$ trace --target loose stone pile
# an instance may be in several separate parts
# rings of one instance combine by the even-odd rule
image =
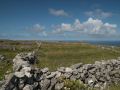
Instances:
[[[34,65],[36,61],[36,57],[34,52],[30,53],[23,53],[16,55],[16,56],[13,60],[13,69],[14,73],[11,74],[6,77],[2,86],[1,90],[60,90],[64,88],[64,82],[61,80],[59,80],[60,77],[64,77],[64,79],[73,80],[79,80],[85,84],[89,86],[94,88],[97,87],[105,88],[107,86],[114,83],[115,84],[116,84],[120,83],[120,61],[119,57],[118,60],[114,59],[107,61],[96,61],[95,64],[84,64],[80,63],[73,65],[69,67],[61,67],[56,70],[57,71],[51,72],[50,72],[48,68],[46,68],[40,69],[33,66]]]

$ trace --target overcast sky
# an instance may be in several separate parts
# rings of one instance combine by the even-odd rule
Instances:
[[[120,1],[118,0],[0,0],[0,39],[9,39],[30,40],[57,40],[119,40],[120,38]]]

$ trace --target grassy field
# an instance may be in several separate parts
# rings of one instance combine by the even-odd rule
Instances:
[[[39,52],[39,60],[40,62],[38,64],[39,67],[48,67],[52,70],[56,69],[57,67],[64,66],[69,66],[73,64],[81,62],[84,63],[93,63],[97,60],[105,60],[112,59],[116,58],[120,56],[120,53],[119,52],[115,52],[111,50],[105,49],[103,49],[99,47],[93,45],[81,43],[44,43],[44,45],[43,43]]]
[[[41,68],[48,67],[49,67],[50,70],[55,70],[59,67],[63,66],[67,66],[66,67],[76,63],[82,62],[83,63],[93,63],[97,60],[104,60],[115,59],[120,56],[120,51],[119,53],[120,48],[119,47],[111,49],[107,49],[103,48],[97,46],[84,43],[80,43],[78,42],[74,43],[56,42],[43,42],[39,51],[38,56],[38,61],[37,66]],[[24,52],[28,52],[33,50],[37,48],[37,46],[35,42],[33,41],[0,41],[0,54],[5,55],[6,59],[6,61],[2,62],[0,62],[0,79],[2,79],[6,71],[11,70],[12,70],[12,60],[15,56],[17,53]],[[111,89],[114,90],[119,90],[117,89]],[[117,51],[119,52],[116,52]]]

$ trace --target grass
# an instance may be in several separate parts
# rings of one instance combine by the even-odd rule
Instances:
[[[117,50],[118,51],[120,50],[120,48],[112,48],[116,50],[103,49],[97,46],[88,44],[80,43],[67,43],[61,42],[57,43],[53,42],[43,42],[41,48],[38,53],[38,59],[39,63],[37,63],[37,67],[38,67],[42,68],[47,67],[52,71],[52,70],[56,70],[59,67],[63,66],[67,67],[73,64],[80,63],[80,62],[85,63],[93,63],[98,60],[104,60],[115,59],[120,56],[120,52],[115,52]],[[7,48],[0,48],[0,54],[5,55],[7,60],[8,61],[2,62],[0,62],[0,80],[4,78],[3,77],[6,71],[11,70],[12,70],[12,60],[15,56],[17,53],[24,52],[28,52],[33,50],[36,49],[37,46],[36,46],[35,42],[31,41],[0,41],[0,46],[7,46]],[[116,86],[118,87],[110,87],[113,88],[109,90],[119,90],[120,86]],[[10,48],[8,47],[15,47],[15,50],[13,50]],[[30,43],[31,42],[33,43]]]
[[[106,60],[116,58],[120,56],[120,53],[116,53],[112,51],[108,50],[104,50],[95,46],[87,44],[75,43],[56,43],[48,44],[50,43],[46,43],[42,45],[41,50],[39,54],[39,61],[38,66],[42,68],[44,67],[48,67],[52,70],[54,70],[58,67],[63,66],[69,66],[73,64],[81,62],[84,63],[93,63],[97,60]]]

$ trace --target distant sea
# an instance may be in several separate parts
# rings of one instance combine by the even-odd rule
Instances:
[[[64,42],[83,42],[96,45],[103,45],[116,46],[120,46],[120,41],[97,41],[87,40],[83,41],[85,40],[81,41],[75,40],[67,40],[65,41],[61,41]]]
[[[84,41],[91,44],[99,45],[103,45],[116,46],[120,46],[120,41]]]

